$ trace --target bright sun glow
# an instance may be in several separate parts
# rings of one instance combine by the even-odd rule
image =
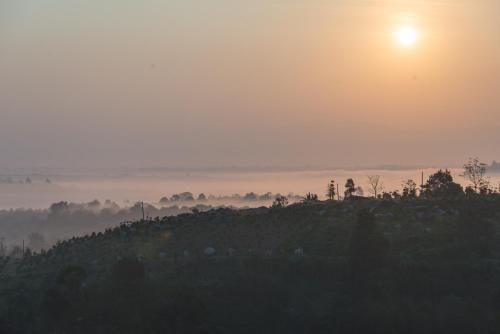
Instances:
[[[405,27],[401,27],[396,31],[395,35],[397,40],[399,44],[405,47],[409,47],[415,44],[418,38],[418,31],[413,27],[407,26],[403,26]]]

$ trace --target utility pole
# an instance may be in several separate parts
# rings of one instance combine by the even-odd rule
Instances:
[[[144,207],[144,203],[142,200],[141,203],[142,217],[143,222],[145,219]]]
[[[420,195],[422,195],[424,191],[424,171],[422,171],[421,174],[421,182],[420,191]]]
[[[338,182],[336,185],[337,189],[337,198],[340,202],[340,198],[339,187]]]

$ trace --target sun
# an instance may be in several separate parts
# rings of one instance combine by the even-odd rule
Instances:
[[[400,45],[404,47],[408,47],[412,46],[417,42],[419,35],[419,34],[416,28],[409,26],[402,26],[395,32],[395,36],[397,41]]]

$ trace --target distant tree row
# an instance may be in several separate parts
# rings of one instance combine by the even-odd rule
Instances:
[[[0,177],[0,184],[31,184],[35,182],[29,177],[27,177],[23,179],[16,180],[12,177],[10,176],[6,176],[8,177]],[[53,182],[48,178],[46,178],[43,182],[47,184],[51,184]]]
[[[208,196],[203,193],[201,193],[197,196],[190,192],[182,192],[184,193],[174,194],[170,198],[165,196],[160,199],[159,204],[164,205],[171,203],[180,202],[192,202],[197,201],[202,202],[206,201],[227,202],[241,202],[264,201],[272,201],[278,197],[283,196],[282,194],[274,194],[269,192],[262,194],[258,194],[254,192],[249,192],[243,195],[238,194],[234,194],[229,196],[222,196],[208,195]],[[299,196],[292,194],[288,194],[286,197],[290,200],[298,201],[300,198]]]
[[[471,158],[463,166],[463,171],[460,176],[464,177],[469,184],[464,188],[460,184],[455,182],[449,169],[444,170],[440,169],[436,172],[428,177],[427,181],[419,186],[414,180],[410,179],[403,181],[402,186],[402,191],[384,192],[385,187],[379,175],[367,175],[368,191],[372,196],[371,197],[379,199],[409,199],[424,198],[428,199],[435,198],[449,198],[461,196],[467,196],[492,194],[500,191],[500,186],[496,189],[492,187],[489,177],[487,175],[488,169],[488,165],[482,162],[477,158]],[[343,199],[348,200],[363,198],[364,191],[361,187],[356,185],[354,179],[348,178],[344,186]],[[331,201],[341,199],[338,183],[334,180],[330,180],[327,185],[326,198]],[[307,193],[302,199],[304,202],[315,201],[319,200],[319,195],[312,193]],[[277,197],[273,206],[278,207],[283,207],[282,203],[289,202]]]

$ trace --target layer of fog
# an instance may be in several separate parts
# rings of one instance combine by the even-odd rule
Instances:
[[[269,206],[279,193],[288,196],[291,202],[297,201],[305,194],[309,192],[318,194],[320,198],[324,198],[329,180],[333,179],[338,183],[341,193],[347,178],[351,178],[368,193],[367,175],[380,175],[385,191],[400,190],[403,180],[412,179],[419,185],[424,172],[424,181],[435,169],[415,170],[350,170],[330,171],[326,170],[292,171],[167,171],[159,170],[144,172],[130,172],[125,173],[101,172],[47,174],[33,173],[13,173],[0,175],[0,241],[6,247],[25,244],[25,246],[37,251],[43,248],[47,248],[59,240],[72,237],[101,231],[126,221],[141,219],[143,215],[142,207],[140,203],[144,203],[144,215],[153,218],[192,212],[194,208],[201,211],[223,206],[242,207]],[[465,180],[460,176],[461,170],[453,168],[452,172],[456,181],[466,185]],[[500,174],[490,174],[492,186],[498,187],[500,180]]]
[[[197,171],[137,170],[61,171],[19,171],[14,172],[4,171],[0,172],[0,209],[21,208],[42,209],[47,208],[53,203],[64,201],[79,203],[86,203],[97,199],[101,201],[111,200],[122,206],[130,206],[139,200],[158,205],[160,198],[188,191],[196,195],[203,193],[207,196],[228,196],[253,192],[263,194],[269,192],[286,194],[290,193],[303,194],[311,192],[323,195],[326,190],[326,185],[330,179],[335,179],[342,187],[347,178],[353,178],[356,183],[366,189],[367,184],[367,175],[379,174],[385,185],[385,191],[399,190],[403,181],[411,178],[419,185],[421,181],[421,173],[424,172],[424,179],[436,169],[412,170],[327,170],[281,171],[203,170]],[[459,176],[461,170],[452,169],[457,183],[466,181]],[[493,184],[498,183],[493,175]],[[25,182],[28,177],[32,182]]]

